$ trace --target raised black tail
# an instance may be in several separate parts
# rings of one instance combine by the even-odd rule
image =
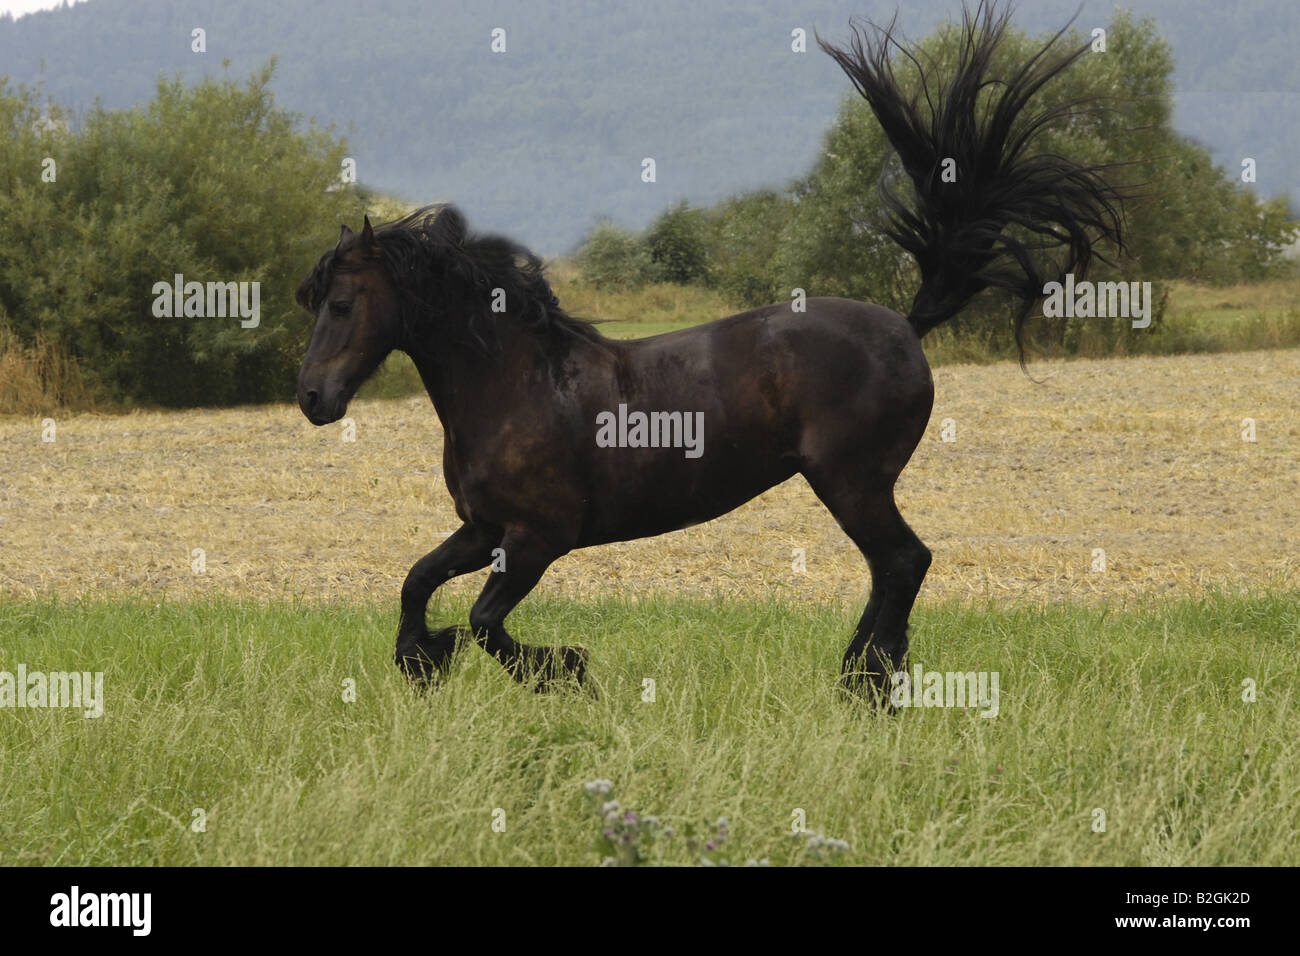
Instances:
[[[1015,320],[1016,343],[1021,343],[1023,325],[1046,282],[1069,272],[1081,279],[1094,255],[1093,244],[1104,237],[1122,248],[1122,190],[1109,185],[1102,174],[1109,166],[1085,166],[1053,153],[1029,154],[1037,134],[1047,125],[1071,115],[1077,104],[1062,105],[1025,116],[1026,104],[1036,92],[1088,51],[1088,46],[1063,52],[1056,48],[1064,29],[1006,79],[989,77],[990,63],[1007,29],[1010,11],[983,0],[973,15],[964,7],[960,48],[955,72],[941,89],[934,89],[918,56],[902,48],[889,28],[855,26],[848,50],[818,41],[838,63],[873,110],[914,188],[912,197],[900,197],[882,176],[881,192],[888,218],[888,234],[916,258],[923,278],[908,317],[919,337],[954,316],[981,290],[992,287],[1010,290],[1022,303]],[[890,55],[896,47],[917,69],[920,83],[916,93],[906,93],[894,73]],[[1045,249],[1054,251],[1051,268],[1039,264]],[[980,97],[985,87],[993,90],[987,106]]]

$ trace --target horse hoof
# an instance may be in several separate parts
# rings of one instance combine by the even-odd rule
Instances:
[[[574,675],[580,685],[585,683],[586,669],[589,658],[589,653],[586,648],[575,646],[561,646],[559,649],[561,654],[564,670]]]
[[[586,670],[589,659],[589,653],[585,647],[566,647],[566,664],[580,686],[595,699],[599,699],[599,695],[595,685],[587,680]]]
[[[896,711],[887,688],[875,675],[864,672],[850,672],[842,675],[839,681],[839,688],[842,696],[848,701],[873,705],[889,715]]]
[[[589,655],[585,648],[574,646],[560,646],[542,649],[537,656],[537,682],[534,690],[539,693],[550,691],[555,684],[571,678],[581,687],[594,691],[586,681],[586,668]]]
[[[458,626],[449,626],[431,634],[426,632],[404,640],[400,639],[395,654],[395,662],[418,691],[429,691],[434,689],[445,675],[462,634]]]
[[[586,669],[589,656],[588,652],[585,648],[574,646],[561,646],[556,648],[553,658],[555,665],[554,672],[551,676],[555,679],[560,680],[571,677],[581,686],[586,686]]]

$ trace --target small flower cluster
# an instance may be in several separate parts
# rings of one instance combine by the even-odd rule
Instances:
[[[584,789],[596,805],[596,810],[602,820],[600,847],[607,855],[602,859],[601,866],[634,866],[646,861],[652,853],[654,844],[661,839],[671,839],[674,833],[673,828],[663,826],[657,817],[649,815],[643,816],[631,810],[624,810],[617,800],[603,798],[613,796],[613,782],[599,778],[584,785]]]
[[[693,833],[688,833],[686,840],[687,849],[692,857],[698,857],[700,864],[704,866],[712,866],[716,865],[729,866],[729,861],[724,858],[716,860],[704,854],[713,853],[726,843],[728,836],[728,822],[726,817],[720,817],[715,824],[715,832],[712,838],[706,839],[701,847],[699,838],[695,837]]]
[[[791,834],[792,838],[803,841],[803,848],[818,861],[829,861],[849,851],[850,846],[846,841],[825,836],[809,830],[803,830]]]
[[[598,779],[585,784],[584,789],[601,821],[602,827],[598,845],[603,854],[601,866],[636,866],[667,855],[676,834],[673,827],[664,825],[657,817],[625,809],[613,798],[614,786],[610,780]],[[694,829],[688,826],[683,840],[688,856],[703,866],[731,866],[727,859],[713,856],[728,841],[729,827],[727,818],[721,817],[716,822],[712,835],[703,841],[694,835]],[[769,860],[748,860],[746,866],[769,866]]]

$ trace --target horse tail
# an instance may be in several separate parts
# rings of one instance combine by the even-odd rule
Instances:
[[[1045,126],[1072,115],[1078,104],[1063,104],[1026,115],[1025,106],[1037,92],[1087,52],[1090,47],[1059,51],[1063,28],[1004,81],[989,78],[990,66],[1007,29],[1010,13],[982,0],[974,15],[964,7],[955,73],[942,89],[934,89],[919,56],[904,49],[889,28],[855,26],[847,50],[817,40],[838,63],[875,114],[912,185],[910,202],[897,194],[882,174],[880,192],[887,218],[886,232],[920,265],[921,283],[907,318],[919,337],[954,316],[980,291],[992,287],[1009,290],[1019,302],[1013,326],[1023,362],[1023,325],[1043,290],[1045,274],[1054,280],[1069,272],[1081,279],[1094,255],[1093,244],[1104,237],[1123,250],[1122,215],[1124,195],[1101,175],[1114,165],[1088,166],[1051,153],[1028,152]],[[908,93],[894,73],[890,54],[895,46],[917,69],[920,85]],[[1037,254],[1048,249],[1063,249],[1052,272],[1038,262]],[[981,92],[991,90],[986,108]]]

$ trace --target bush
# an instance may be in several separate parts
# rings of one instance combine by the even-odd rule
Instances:
[[[598,288],[627,290],[640,287],[652,278],[652,264],[649,251],[644,241],[633,232],[610,222],[602,222],[596,226],[583,243],[575,257],[583,280]]]
[[[782,288],[778,278],[776,260],[782,237],[792,217],[794,205],[791,199],[773,190],[761,190],[727,199],[708,211],[706,222],[709,282],[729,297],[749,307],[761,306],[789,296],[791,290]]]
[[[276,107],[269,89],[272,63],[242,85],[224,78],[186,87],[178,80],[160,80],[154,100],[145,107],[120,111],[93,108],[75,131],[46,108],[40,110],[34,93],[0,86],[0,159],[13,173],[0,190],[0,302],[16,335],[29,346],[41,340],[68,356],[115,400],[181,406],[265,401],[293,396],[295,375],[312,325],[291,298],[298,281],[336,238],[340,220],[361,218],[355,191],[337,187],[345,143]],[[178,272],[189,282],[259,282],[260,325],[243,329],[238,318],[162,318],[154,316],[155,283],[171,283]],[[41,179],[43,157],[57,159],[53,181]]]
[[[686,202],[682,201],[661,214],[646,231],[645,242],[657,281],[685,284],[703,280],[708,273],[708,257],[704,237],[705,227],[704,218],[700,210],[691,209]]]

